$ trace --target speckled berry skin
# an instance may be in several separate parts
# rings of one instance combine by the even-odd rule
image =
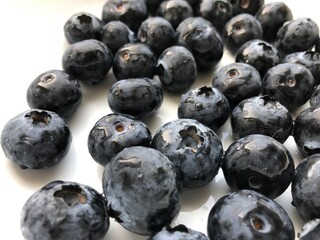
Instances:
[[[260,134],[253,134],[244,137],[232,143],[225,152],[224,159],[221,166],[227,183],[233,191],[244,189],[248,189],[256,191],[270,198],[275,198],[279,196],[287,189],[291,182],[294,174],[294,163],[291,154],[284,145],[268,136]]]
[[[166,155],[174,164],[181,175],[182,181],[184,187],[193,188],[204,186],[210,182],[217,175],[223,155],[223,147],[221,141],[215,133],[208,127],[193,119],[178,119],[169,122],[161,126],[156,132],[152,140],[151,146]]]
[[[211,240],[222,240],[239,239],[254,240],[258,239],[265,240],[275,239],[284,240],[295,240],[295,232],[293,224],[285,210],[276,202],[263,195],[251,190],[240,190],[240,191],[229,193],[219,199],[212,208],[208,217],[208,235]]]
[[[1,135],[1,146],[7,158],[11,160],[21,168],[26,169],[38,169],[47,168],[57,164],[65,157],[69,150],[71,143],[71,134],[68,124],[57,113],[49,111],[37,109],[30,109],[11,118],[4,126]]]
[[[316,218],[316,219],[311,220],[305,223],[302,228],[300,233],[298,233],[298,238],[301,240],[313,240],[317,239],[320,235],[320,218]]]
[[[169,226],[164,228],[160,231],[148,239],[149,240],[208,240],[208,237],[204,234],[202,233],[186,227],[186,226],[181,224],[172,228]]]
[[[23,235],[26,240],[63,240],[67,239],[90,240],[102,240],[109,229],[109,217],[107,213],[107,204],[104,198],[96,190],[89,186],[75,182],[59,181],[54,181],[49,183],[31,195],[24,205],[21,214],[21,230]]]
[[[315,107],[320,106],[320,85],[318,85],[313,91],[313,92],[309,100],[309,104],[311,107]]]
[[[151,140],[152,138],[151,133],[147,126],[141,121],[134,119],[132,116],[123,114],[115,113],[111,113],[100,118],[95,124],[91,130],[88,137],[88,148],[89,152],[95,161],[103,166],[107,164],[115,154],[123,150],[124,148],[132,146],[150,146]]]
[[[320,218],[320,195],[318,189],[320,182],[320,154],[314,154],[305,158],[297,165],[294,178],[292,182],[291,188],[292,198],[292,204],[296,209],[300,216],[304,221],[308,221],[316,218]]]
[[[103,175],[103,190],[108,203],[109,213],[110,217],[112,217],[125,228],[130,231],[142,235],[151,235],[159,231],[164,227],[170,225],[173,219],[178,215],[181,205],[181,184],[173,164],[165,155],[154,149],[150,148],[136,146],[138,147],[129,147],[117,154],[105,168]]]

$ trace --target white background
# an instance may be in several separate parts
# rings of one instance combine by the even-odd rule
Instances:
[[[100,17],[104,0],[1,0],[0,5],[0,19],[1,25],[0,32],[0,55],[1,61],[0,70],[0,102],[1,106],[0,125],[0,131],[9,119],[29,108],[26,102],[26,90],[31,81],[35,79],[39,74],[51,69],[61,69],[61,57],[68,44],[66,43],[63,32],[63,26],[65,22],[73,13],[85,11]],[[41,170],[21,170],[5,157],[0,149],[0,223],[1,229],[0,238],[18,240],[23,239],[19,225],[21,208],[30,195],[48,182],[59,179],[63,180],[74,181],[88,185],[102,193],[101,178],[103,170],[90,156],[87,149],[87,135],[97,120],[111,112],[107,103],[107,90],[115,80],[109,75],[106,82],[92,87],[83,86],[83,102],[79,109],[68,121],[73,137],[71,148],[66,158],[58,165],[49,169]],[[206,226],[207,216],[211,207],[218,198],[229,191],[221,173],[210,184],[203,188],[185,191],[183,195],[183,205],[181,213],[174,224],[182,223],[194,229],[206,233]],[[180,96],[166,94],[163,105],[157,114],[146,122],[153,133],[164,123],[177,118],[176,106]],[[308,16],[320,24],[320,17],[316,1],[312,0],[289,0],[284,1],[291,9],[295,18]],[[118,239],[137,240],[146,238],[131,233],[124,229],[111,218],[111,226],[105,239]],[[276,199],[287,211],[296,226],[296,234],[300,231],[302,223],[291,205],[290,187],[283,195]],[[225,150],[231,142],[229,120],[218,133],[223,141]],[[212,73],[199,74],[199,78],[193,87],[211,86]],[[294,156],[296,165],[301,159],[291,136],[285,144]],[[224,56],[217,68],[229,63],[234,62],[234,58],[225,51]]]

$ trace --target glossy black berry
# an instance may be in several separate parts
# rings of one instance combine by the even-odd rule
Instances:
[[[209,183],[217,175],[223,155],[223,149],[221,141],[213,131],[208,127],[193,119],[178,119],[166,123],[159,128],[154,135],[151,146],[166,155],[174,164],[181,175],[183,186],[191,188],[200,187]]]
[[[282,105],[275,99],[266,95],[264,96],[258,96],[249,98],[242,101],[234,108],[231,117],[231,124],[233,136],[236,140],[251,134],[263,134],[271,137],[282,143],[284,143],[291,134],[293,129],[293,120],[291,115],[287,108]]]
[[[305,223],[302,228],[301,230],[302,231],[298,233],[298,238],[301,240],[313,240],[317,239],[320,235],[320,218],[316,218],[316,219],[311,220]]]
[[[101,194],[91,187],[86,185],[74,182],[57,181],[53,181],[44,186],[31,195],[24,205],[21,214],[21,230],[23,235],[26,240],[33,240],[37,239],[50,240],[54,239],[57,240],[73,239],[86,240],[91,239],[102,240],[106,234],[109,228],[109,217],[107,213],[107,203]]]
[[[122,47],[118,50],[114,57],[113,70],[114,75],[118,80],[132,78],[143,78],[141,77],[153,78],[155,71],[156,64],[157,60],[155,55],[149,46],[145,44],[141,43],[128,43]]]
[[[236,15],[242,13],[248,13],[252,15],[255,15],[258,10],[264,5],[265,1],[266,0],[226,0],[231,3],[233,10],[233,14]]]
[[[103,81],[108,73],[112,66],[113,60],[113,56],[111,50],[104,44],[100,41],[93,39],[85,40],[70,45],[65,51],[63,55],[62,62],[62,66],[64,71],[77,79],[82,82],[90,85],[99,83]]]
[[[66,156],[71,144],[71,133],[67,124],[59,115],[54,112],[37,109],[31,109],[19,114],[8,121],[3,128],[1,135],[1,146],[7,158],[11,160],[22,168],[38,169],[47,168],[57,164]]]
[[[165,89],[171,92],[179,93],[187,91],[192,85],[196,81],[198,72],[197,71],[197,66],[194,58],[191,52],[187,48],[180,46],[173,46],[168,48],[159,56],[156,70],[156,74],[159,78],[164,88]]]
[[[147,78],[136,78],[134,79],[125,79],[115,82],[111,87],[108,92],[108,102],[109,106],[113,112],[128,114],[140,119],[147,117],[155,113],[159,109],[162,104],[163,100],[163,93],[161,84],[155,80]]]
[[[277,239],[282,240],[295,240],[295,230],[292,222],[284,208],[274,201],[261,194],[251,190],[240,190],[240,191],[229,193],[220,198],[211,209],[208,218],[208,237],[212,240],[218,239],[222,240],[239,239],[254,240],[258,239],[263,240]]]
[[[192,89],[186,93],[182,95],[178,107],[178,118],[184,118],[195,119],[212,129],[214,131],[218,130],[227,120],[229,116],[230,112],[229,104],[226,98],[218,89],[206,86],[196,89]]]
[[[153,237],[148,238],[148,240],[208,240],[207,236],[204,234],[198,231],[196,231],[190,228],[187,228],[184,224],[180,224],[176,226],[172,228],[173,227],[168,226],[164,228],[160,231],[152,236]]]
[[[165,155],[154,149],[150,148],[149,147],[129,147],[124,149],[113,158],[110,163],[106,165],[103,176],[103,190],[108,203],[109,215],[122,225],[123,227],[132,232],[143,235],[151,235],[159,231],[164,227],[170,225],[172,221],[179,213],[181,206],[181,198],[180,194],[181,188],[181,184],[176,172],[173,164]]]
[[[313,91],[313,92],[309,100],[309,104],[311,107],[315,107],[320,106],[320,85],[318,85]]]
[[[320,182],[320,154],[314,154],[305,158],[297,165],[294,178],[292,182],[291,188],[292,198],[292,204],[296,209],[300,216],[304,221],[308,221],[316,218],[320,218],[320,195],[318,189]]]
[[[115,154],[123,150],[124,148],[132,146],[150,146],[151,140],[152,138],[151,133],[147,126],[142,122],[133,118],[129,115],[122,114],[116,113],[112,113],[102,117],[95,123],[88,136],[88,148],[89,152],[94,160],[98,163],[104,166],[108,163]]]
[[[38,76],[32,81],[28,87],[26,96],[27,102],[30,108],[37,109],[42,109],[51,111],[55,112],[64,118],[68,117],[76,111],[80,105],[82,101],[82,90],[78,80],[72,77],[63,71],[53,69],[55,70],[50,70],[43,73]]]
[[[198,70],[206,70],[210,69],[215,66],[221,59],[223,55],[223,43],[220,35],[214,26],[207,20],[201,17],[189,17],[180,23],[176,30],[176,34],[177,44],[184,46],[189,49],[192,53],[195,59],[197,64]]]

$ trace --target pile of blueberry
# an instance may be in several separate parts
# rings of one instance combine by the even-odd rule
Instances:
[[[30,109],[10,119],[1,132],[1,145],[6,157],[24,169],[45,169],[57,164],[67,155],[73,138],[67,120],[82,103],[82,85],[89,87],[106,81],[106,75],[111,71],[116,80],[108,90],[107,101],[112,112],[99,119],[88,134],[87,147],[92,159],[104,167],[102,182],[103,193],[99,193],[91,187],[77,182],[57,181],[46,184],[26,201],[21,213],[21,230],[25,239],[90,239],[94,240],[103,239],[109,228],[109,221],[111,217],[128,230],[137,234],[148,236],[150,240],[181,239],[295,239],[296,233],[303,240],[318,239],[320,235],[320,112],[320,51],[319,28],[316,22],[309,18],[295,18],[286,3],[255,0],[107,0],[103,6],[101,18],[86,12],[76,13],[66,20],[63,31],[69,44],[62,57],[62,70],[55,69],[42,73],[31,82],[25,94]],[[181,209],[181,195],[184,188],[194,189],[204,186],[212,181],[221,169],[231,192],[218,199],[208,215],[206,233],[201,233],[183,225],[171,226]],[[179,96],[180,100],[177,111],[177,119],[164,124],[152,134],[144,120],[152,118],[161,107],[166,94]],[[274,199],[281,195],[291,185],[292,203],[306,225],[300,230],[295,229],[286,211]],[[234,142],[225,149],[217,133],[229,118]],[[295,167],[292,155],[283,144],[292,135],[303,158]],[[193,88],[200,72],[213,72],[212,85]],[[235,62],[216,69],[225,51],[233,54]]]

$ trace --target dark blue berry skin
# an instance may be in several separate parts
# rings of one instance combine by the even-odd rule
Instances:
[[[317,239],[320,235],[320,218],[316,218],[316,219],[311,220],[305,223],[302,228],[300,233],[298,233],[298,238],[301,240],[313,240]]]
[[[108,102],[109,106],[113,112],[123,113],[134,116],[136,118],[140,119],[148,117],[152,115],[159,109],[162,104],[163,100],[163,92],[161,84],[155,80],[146,78],[137,78],[133,79],[125,79],[118,81],[113,84],[109,90],[108,95]]]
[[[198,120],[198,121],[212,129],[214,131],[218,130],[227,120],[229,116],[230,112],[229,104],[226,98],[218,89],[205,86],[197,89],[193,89],[182,95],[178,107],[178,118],[186,118]]]
[[[264,96],[257,96],[246,99],[240,102],[233,110],[231,117],[231,124],[233,136],[236,140],[251,134],[263,134],[271,137],[282,143],[284,143],[291,134],[293,129],[293,120],[291,115],[287,108],[282,105],[275,99],[266,95]]]
[[[73,43],[89,39],[93,39],[100,40],[103,26],[103,23],[99,18],[92,14],[84,12],[80,12],[72,15],[66,22],[64,26],[64,34],[68,43],[72,44]]]
[[[253,15],[255,15],[258,10],[264,5],[265,1],[263,0],[228,0],[228,2],[230,2],[233,8],[233,15],[237,15],[241,13],[247,13]]]
[[[28,87],[26,96],[27,102],[30,108],[37,109],[43,109],[55,112],[61,116],[61,117],[66,118],[73,114],[77,110],[80,105],[82,101],[82,90],[78,80],[73,78],[62,70],[57,70],[53,69],[40,74],[37,78],[32,81]]]
[[[306,157],[306,156],[311,155],[316,153],[320,153],[320,106],[311,107],[307,108],[298,114],[295,120],[294,128],[293,132],[293,136],[298,148],[302,155]]]
[[[38,169],[47,168],[57,164],[65,157],[69,150],[71,143],[71,133],[69,127],[63,118],[54,112],[37,109],[30,109],[14,117],[7,122],[4,127],[1,134],[1,145],[6,157],[18,165],[23,169]]]
[[[104,193],[108,202],[109,214],[113,218],[129,231],[142,235],[151,235],[159,231],[164,227],[170,225],[173,219],[177,217],[181,207],[181,183],[172,163],[165,155],[154,149],[140,146],[126,148],[116,155],[105,168],[102,181]]]
[[[236,239],[257,240],[255,239],[264,240],[276,239],[283,240],[295,240],[295,232],[293,224],[286,211],[276,202],[257,192],[250,190],[240,190],[240,191],[229,193],[220,198],[211,209],[208,218],[208,237],[212,240],[225,240]]]
[[[241,101],[247,98],[259,95],[262,89],[262,83],[260,75],[258,71],[251,65],[244,63],[232,63],[224,66],[217,70],[214,74],[212,82],[212,87],[219,89],[225,96],[228,100],[231,110]]]
[[[185,225],[181,224],[172,228],[169,226],[164,228],[160,231],[148,239],[149,240],[208,240],[207,236],[206,236],[202,233],[186,227]]]
[[[89,134],[87,143],[89,152],[93,158],[96,162],[103,166],[110,162],[111,158],[116,154],[124,149],[124,148],[134,146],[150,146],[151,140],[152,138],[151,133],[147,126],[141,121],[135,120],[132,116],[123,114],[115,113],[111,113],[100,118],[94,125]]]
[[[70,45],[65,51],[63,55],[62,62],[62,66],[64,71],[70,75],[74,77],[80,81],[89,85],[97,84],[105,80],[107,74],[111,68],[113,63],[113,55],[110,49],[104,44],[100,41],[93,39],[85,40]]]
[[[208,127],[193,119],[178,119],[169,122],[161,126],[156,132],[152,140],[151,146],[166,155],[174,164],[181,175],[183,187],[194,188],[203,186],[209,183],[217,175],[223,155],[223,147],[221,141],[213,131]]]
[[[26,240],[63,240],[67,239],[90,240],[102,240],[106,234],[109,228],[109,217],[107,213],[107,203],[103,196],[90,186],[74,182],[60,181],[54,181],[49,183],[31,195],[24,205],[21,214],[21,230],[23,235]]]
[[[261,77],[263,77],[267,70],[276,65],[280,63],[280,54],[278,50],[274,46],[267,42],[259,39],[255,39],[249,41],[245,43],[240,47],[236,53],[235,58],[235,62],[241,62],[249,64],[255,67],[259,72]]]
[[[127,25],[120,21],[110,21],[103,27],[101,40],[104,44],[108,46],[114,55],[120,48],[126,44],[134,42],[136,40],[134,34],[134,33]]]
[[[146,44],[152,49],[156,56],[159,56],[165,49],[174,45],[175,43],[175,31],[172,26],[171,23],[162,17],[151,17],[142,22],[138,32],[137,37],[139,41]]]
[[[150,15],[151,16],[155,16],[158,9],[160,5],[164,0],[145,0],[145,1],[147,8],[148,12]]]
[[[243,13],[235,16],[230,19],[225,25],[222,31],[222,36],[225,45],[231,53],[235,53],[242,45],[248,41],[255,39],[262,39],[262,27],[259,21],[253,16],[247,13]]]
[[[102,11],[102,20],[105,24],[111,21],[118,20],[124,23],[131,29],[135,32],[137,32],[141,24],[148,16],[147,6],[146,5],[145,0],[107,0],[104,5]]]
[[[313,91],[313,92],[309,100],[309,104],[311,107],[315,107],[320,106],[320,85],[318,85]]]
[[[286,21],[289,21],[293,19],[293,15],[291,10],[284,2],[280,1],[275,1],[277,2],[273,2],[267,3],[261,6],[255,15],[255,16],[261,24],[263,31],[263,39],[269,42],[273,42],[276,38],[278,30],[279,30]]]
[[[306,51],[312,48],[319,40],[319,28],[316,22],[312,19],[305,17],[300,18],[296,18],[292,20],[285,22],[279,30],[278,29],[277,36],[275,41],[275,45],[281,53],[282,51],[284,55],[295,52]]]
[[[139,43],[128,43],[122,47],[118,50],[114,57],[113,70],[114,75],[117,80],[132,78],[143,78],[141,77],[153,78],[157,61],[157,59],[154,53],[147,44]]]
[[[314,154],[305,158],[297,165],[293,181],[291,186],[292,200],[292,204],[296,209],[301,218],[305,221],[309,221],[316,218],[320,218],[320,195],[318,190],[320,182],[320,154]]]
[[[157,64],[156,73],[160,80],[162,84],[163,88],[171,92],[177,93],[181,93],[187,91],[192,85],[196,81],[198,72],[196,63],[194,58],[191,52],[187,48],[180,46],[173,46],[168,48],[159,56]]]
[[[182,45],[189,49],[193,55],[196,61],[198,70],[208,70],[214,67],[221,59],[223,55],[223,43],[220,35],[214,26],[207,20],[201,17],[189,17],[180,23],[176,30],[177,45]]]
[[[295,166],[294,165],[293,159],[290,153],[283,144],[268,136],[260,134],[252,134],[239,139],[232,143],[225,152],[222,168],[226,182],[233,191],[245,189],[248,189],[256,191],[272,199],[281,195],[288,187],[293,179]]]
[[[194,15],[192,8],[187,1],[181,0],[169,0],[167,1],[163,1],[160,5],[157,11],[157,15],[162,17],[169,21],[174,29],[176,29],[181,22],[186,19],[190,17],[193,17]]]
[[[314,79],[312,74],[309,69],[302,65],[297,63],[281,63],[269,69],[266,73],[263,78],[263,94],[268,95],[277,99],[280,103],[286,107],[291,111],[295,110],[300,107],[308,101],[313,91],[314,85]]]

